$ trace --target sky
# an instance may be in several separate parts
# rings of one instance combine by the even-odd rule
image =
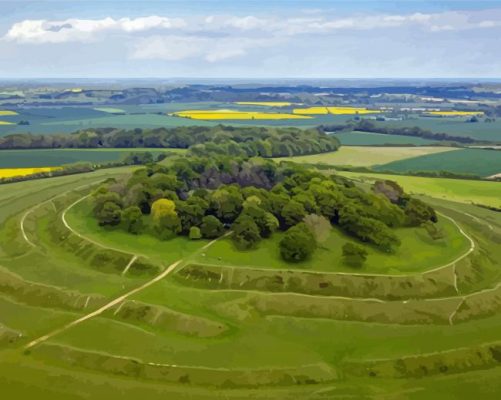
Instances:
[[[37,1],[0,1],[0,78],[307,78],[501,78],[501,0],[481,1],[447,1],[305,0],[301,1],[275,0],[204,0],[70,1],[57,0]]]

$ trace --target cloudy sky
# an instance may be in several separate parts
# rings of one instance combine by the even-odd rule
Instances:
[[[55,78],[141,77],[276,78],[366,78],[501,77],[501,1],[433,1],[305,0],[301,1],[275,0],[196,0],[118,1],[66,1],[60,0],[34,1],[0,1],[0,78],[50,77]]]

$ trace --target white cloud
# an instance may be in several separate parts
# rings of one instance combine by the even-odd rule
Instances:
[[[300,34],[324,34],[344,30],[356,30],[393,29],[401,27],[412,27],[434,32],[474,29],[487,29],[501,26],[501,10],[494,10],[490,12],[467,12],[451,11],[431,14],[417,13],[402,15],[358,15],[340,18],[317,15],[303,16],[292,18],[220,15],[216,16],[194,16],[187,19],[163,17],[157,15],[134,18],[125,18],[83,19],[73,18],[59,21],[39,20],[25,20],[13,24],[3,39],[23,43],[45,43],[84,42],[103,39],[111,33],[135,34],[151,30],[166,30],[177,34],[203,32],[229,35],[238,32],[248,35],[258,35],[271,34],[275,36],[290,36]]]
[[[264,39],[256,39],[240,37],[207,38],[205,37],[168,35],[170,36],[154,36],[141,39],[135,44],[130,58],[139,59],[177,61],[189,58],[202,58],[209,62],[215,62],[244,55],[254,49],[273,46],[279,43],[279,39],[272,38]]]
[[[25,43],[60,43],[76,41],[86,41],[97,40],[100,34],[110,32],[124,32],[128,33],[139,32],[154,29],[177,29],[185,27],[186,23],[183,19],[154,16],[147,17],[114,19],[109,17],[102,19],[79,19],[73,18],[60,21],[36,20],[26,20],[13,24],[3,39]]]

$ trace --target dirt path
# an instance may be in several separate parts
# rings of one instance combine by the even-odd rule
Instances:
[[[28,343],[24,348],[29,349],[41,343],[46,341],[59,334],[66,331],[71,328],[99,315],[117,305],[121,303],[128,298],[147,288],[157,282],[163,279],[174,271],[185,259],[180,259],[170,265],[160,274],[138,287],[133,289],[111,301],[96,310],[77,319],[59,328]],[[192,256],[206,249],[222,238],[228,236],[229,232],[227,234],[219,238],[213,240],[195,252]]]
[[[61,216],[64,226],[72,233],[80,238],[93,244],[101,248],[115,251],[135,257],[142,256],[140,257],[148,258],[148,256],[142,254],[125,251],[121,249],[110,246],[105,245],[86,236],[78,232],[69,225],[67,221],[66,216],[67,212],[75,206],[91,196],[91,193],[82,197],[71,204],[64,210]]]

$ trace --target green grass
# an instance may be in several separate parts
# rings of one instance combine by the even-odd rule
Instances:
[[[496,182],[439,178],[417,177],[386,174],[364,173],[339,171],[338,174],[349,178],[360,179],[371,181],[385,179],[393,180],[400,184],[407,192],[418,194],[423,194],[434,197],[465,203],[472,203],[501,208],[501,185]]]
[[[423,155],[418,157],[395,161],[376,167],[377,170],[388,171],[393,171],[401,173],[416,171],[448,171],[456,173],[474,174],[483,177],[489,176],[501,173],[501,151],[474,149],[463,149],[458,151],[444,153]]]
[[[414,145],[418,146],[429,145],[436,143],[435,141],[416,137],[393,135],[389,135],[355,131],[350,132],[338,133],[334,134],[334,136],[339,139],[342,145],[351,146],[369,146],[374,145],[378,146],[389,145]]]
[[[162,150],[156,149],[129,148],[125,149],[53,149],[31,150],[0,150],[0,168],[27,168],[36,167],[59,166],[72,163],[81,162],[100,163],[115,162],[119,161],[131,152],[141,152],[148,151],[155,157],[166,152],[177,152],[182,153],[184,149],[166,149]]]
[[[297,264],[291,264],[282,260],[279,253],[279,242],[284,233],[275,233],[272,238],[261,241],[255,250],[242,252],[236,249],[230,239],[222,240],[218,242],[202,255],[196,256],[196,261],[207,264],[254,266],[262,268],[303,269],[319,271],[358,273],[405,274],[423,271],[441,266],[453,260],[468,249],[468,242],[451,222],[442,218],[439,224],[446,234],[446,239],[437,241],[431,240],[424,230],[416,228],[405,228],[397,229],[396,233],[401,240],[402,244],[394,254],[389,255],[370,246],[354,240],[341,232],[337,228],[333,229],[327,241],[319,246],[311,259]],[[369,253],[366,263],[362,268],[353,268],[343,262],[342,247],[347,242],[362,244]]]
[[[313,155],[292,157],[276,158],[277,161],[291,161],[301,163],[317,164],[336,165],[369,166],[384,164],[394,161],[406,159],[428,154],[432,154],[456,151],[458,149],[445,147],[377,147],[355,146],[342,147],[337,151],[328,153]]]

